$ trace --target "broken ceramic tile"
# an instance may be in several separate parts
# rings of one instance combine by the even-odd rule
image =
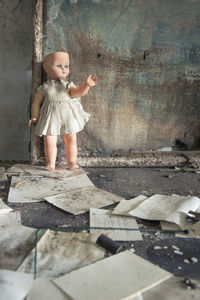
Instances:
[[[79,214],[83,213],[87,211],[92,207],[97,208],[103,207],[119,201],[123,199],[122,197],[116,195],[106,191],[98,188],[94,186],[89,186],[83,188],[77,189],[72,190],[68,192],[62,193],[52,196],[48,197],[44,197],[45,200],[57,207],[63,210],[73,214]]]
[[[178,225],[184,230],[186,215],[189,210],[195,210],[199,208],[200,204],[200,200],[198,197],[190,196],[182,196],[174,194],[170,196],[166,195],[161,195],[157,194],[152,196],[146,200],[130,212],[128,213],[131,215],[139,218],[151,220],[163,220],[174,223]]]
[[[30,251],[34,248],[35,234],[37,229],[24,226],[18,223],[17,221],[7,214],[0,214],[0,268],[5,269],[16,270],[25,258]]]
[[[60,193],[69,191],[83,187],[93,186],[93,184],[87,175],[83,174],[75,177],[68,178],[64,180],[57,179],[51,178],[36,178],[28,179],[21,185],[16,188],[11,186],[9,192],[8,198],[8,202],[33,202],[44,201],[44,198],[50,196]],[[12,186],[12,180],[11,183]]]
[[[26,300],[40,300],[38,299],[45,300],[71,300],[71,297],[69,297],[60,290],[52,281],[45,278],[36,278],[33,282],[30,290],[27,295]]]
[[[53,280],[58,287],[74,299],[79,300],[79,299],[84,300],[94,299],[99,300],[112,300],[125,299],[142,292],[156,285],[170,277],[172,275],[129,251],[125,251],[82,268],[71,272],[59,278]]]
[[[142,240],[142,236],[139,230],[137,231],[126,230],[126,228],[129,228],[138,229],[138,227],[137,223],[135,219],[131,217],[121,216],[112,215],[112,211],[103,209],[100,209],[90,208],[90,227],[103,227],[110,228],[109,230],[103,229],[90,229],[90,232],[93,233],[105,234],[109,237],[114,240],[122,241],[141,240]],[[112,230],[112,228],[121,228],[125,230]]]
[[[96,245],[97,234],[62,232],[57,232],[48,230],[44,236],[39,240],[37,247],[37,277],[46,277],[50,278],[59,276],[74,269],[79,268],[93,262],[103,258],[105,251],[100,247]],[[17,271],[20,271],[28,273],[32,273],[34,268],[34,249],[27,257]]]
[[[30,288],[33,281],[33,275],[17,272],[5,270],[0,270],[0,281],[1,299],[8,300],[14,300],[12,299],[19,300],[24,300]]]
[[[121,200],[117,206],[116,206],[112,212],[112,214],[116,215],[120,215],[131,216],[127,213],[137,207],[140,204],[145,200],[147,199],[147,197],[142,195],[141,195],[129,200]]]

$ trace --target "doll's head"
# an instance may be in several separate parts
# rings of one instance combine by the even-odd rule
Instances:
[[[44,69],[50,79],[54,79],[54,80],[66,77],[69,73],[69,57],[68,53],[64,52],[55,52],[45,56],[43,64]]]

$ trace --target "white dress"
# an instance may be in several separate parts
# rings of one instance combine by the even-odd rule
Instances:
[[[70,97],[69,93],[69,89],[75,85],[71,81],[70,83],[63,79],[59,80],[49,80],[38,88],[38,92],[42,94],[45,98],[40,110],[40,113],[38,122],[36,125],[36,135],[40,136],[47,135],[61,135],[79,132],[83,129],[86,123],[90,119],[90,114],[84,111],[79,98],[74,98]]]

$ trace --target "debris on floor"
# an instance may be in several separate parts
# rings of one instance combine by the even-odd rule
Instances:
[[[93,233],[97,233],[102,234],[106,231],[107,236],[114,240],[121,241],[131,241],[142,240],[142,236],[138,228],[137,222],[136,222],[135,218],[123,216],[120,216],[112,215],[112,211],[103,209],[100,209],[90,208],[90,232]],[[132,228],[136,229],[134,230],[136,231],[127,230]],[[101,227],[106,228],[104,229],[98,229],[96,228]],[[120,229],[124,229],[125,230],[120,230]],[[114,228],[118,228],[118,230],[116,229]],[[94,229],[92,228],[97,227]]]
[[[57,207],[70,213],[75,214],[79,214],[83,213],[87,211],[92,207],[98,207],[96,208],[107,206],[114,203],[118,202],[124,198],[93,186],[89,186],[87,187],[80,188],[78,189],[74,189],[64,193],[60,193],[60,194],[48,197],[44,197],[45,200]]]
[[[53,231],[48,230],[43,236],[38,243],[37,248],[37,277],[42,277],[51,278],[63,275],[64,274],[75,269],[82,267],[103,258],[105,252],[103,248],[97,246],[96,241],[99,235],[98,234],[80,233],[59,232]],[[17,270],[21,272],[33,273],[35,260],[35,251],[33,250],[27,257]]]
[[[169,278],[171,274],[152,264],[129,251],[125,251],[102,260],[93,264],[71,272],[63,276],[53,280],[53,281],[61,290],[74,299],[79,300],[86,300],[90,299],[103,300],[115,300],[127,298],[140,292],[143,292]]]
[[[0,287],[1,299],[4,300],[24,300],[30,289],[33,282],[33,275],[31,274],[27,274],[19,272],[7,270],[0,270]]]
[[[24,226],[20,224],[12,217],[8,214],[0,214],[0,268],[3,269],[16,270],[30,252],[35,246],[35,234],[37,229]],[[44,234],[44,232],[40,234]]]
[[[76,189],[91,186],[93,186],[93,184],[90,180],[87,175],[83,174],[84,175],[78,175],[75,177],[61,179],[49,178],[26,178],[25,182],[17,188],[12,187],[13,183],[13,177],[12,175],[11,186],[9,192],[8,198],[8,202],[22,202],[20,203],[32,202],[45,201],[44,198],[61,193],[70,191]],[[14,184],[16,181],[15,176],[14,178]]]
[[[142,195],[141,195],[129,200],[121,200],[117,206],[116,206],[112,212],[112,214],[117,215],[121,215],[130,216],[129,213],[129,211],[133,210],[135,208],[145,200],[147,199],[147,197]]]
[[[86,173],[82,168],[76,169],[73,170],[73,172],[65,167],[57,167],[55,171],[50,172],[44,169],[45,168],[41,166],[37,166],[22,164],[16,164],[8,169],[6,173],[8,174],[6,175],[18,175],[22,174],[27,178],[34,178],[34,175],[41,176],[41,177],[58,178],[69,178],[84,174],[86,174]]]
[[[168,196],[169,195],[161,195],[157,194],[150,197],[146,200],[140,204],[134,209],[131,211],[129,211],[129,215],[140,218],[148,220],[168,221],[179,225],[181,229],[185,229],[185,221],[187,214],[190,210],[196,211],[200,205],[200,198],[192,196],[182,196],[173,194]]]
[[[50,280],[46,278],[36,278],[33,282],[31,287],[26,298],[26,300],[71,300],[71,297],[69,297],[64,293]]]
[[[171,282],[171,274],[187,277],[187,280],[200,278],[199,270],[200,258],[199,254],[200,242],[200,223],[197,213],[200,208],[200,198],[193,196],[182,196],[175,194],[166,195],[158,194],[149,195],[145,185],[140,194],[132,195],[130,200],[95,186],[82,168],[70,171],[63,167],[58,167],[55,172],[48,172],[42,167],[23,164],[17,164],[8,169],[6,173],[11,180],[11,185],[8,197],[8,203],[14,206],[19,203],[29,205],[35,203],[35,205],[47,205],[68,216],[70,215],[75,218],[81,218],[82,214],[87,215],[89,225],[76,227],[82,232],[62,232],[70,228],[70,223],[65,224],[62,231],[56,226],[50,230],[37,229],[21,225],[21,212],[9,208],[4,202],[0,200],[0,268],[14,270],[17,276],[30,275],[30,281],[27,285],[27,291],[17,282],[18,290],[14,299],[20,299],[34,300],[39,299],[42,292],[42,300],[85,299],[89,300],[98,299],[118,300],[122,299],[147,300],[157,300],[163,297],[157,295],[162,291],[168,289]],[[174,234],[179,231],[181,238],[162,238],[159,232],[151,228],[151,222],[157,221],[157,228],[160,223],[162,230],[174,230]],[[155,231],[156,243],[151,243],[141,255],[138,251],[138,245],[145,245],[147,239],[144,235],[145,230]],[[182,280],[172,277],[178,286]],[[140,221],[149,225],[138,227]],[[0,285],[5,283],[0,274]],[[103,236],[103,243],[97,241]],[[190,233],[182,233],[185,228]],[[33,273],[37,276],[33,283]],[[83,232],[84,227],[89,232]],[[108,209],[101,209],[111,205]],[[13,299],[12,294],[8,300]],[[106,240],[107,246],[103,247]],[[104,175],[98,176],[104,179]],[[36,238],[36,232],[38,236],[38,242]]]

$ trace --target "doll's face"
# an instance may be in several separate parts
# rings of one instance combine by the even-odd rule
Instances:
[[[57,80],[55,79],[65,78],[69,73],[69,57],[68,53],[64,52],[56,52],[48,55],[44,58],[44,61],[43,66],[49,78],[52,79]]]

